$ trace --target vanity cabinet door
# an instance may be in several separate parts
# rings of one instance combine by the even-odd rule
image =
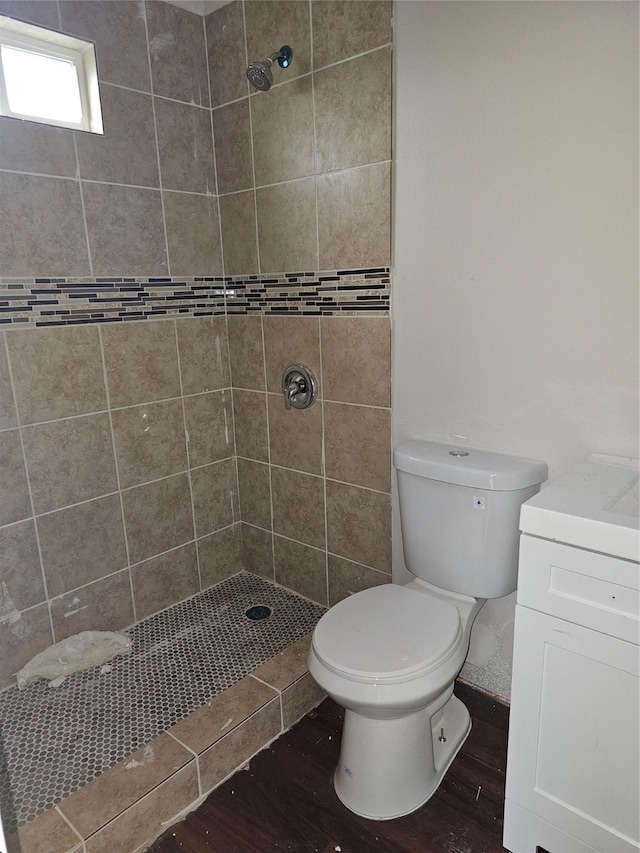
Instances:
[[[639,756],[640,690],[638,646],[517,605],[516,609],[513,675],[506,796],[510,800],[601,853],[637,853],[639,846],[640,761]]]

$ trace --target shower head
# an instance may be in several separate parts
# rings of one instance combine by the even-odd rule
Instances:
[[[250,62],[247,68],[246,73],[247,78],[252,86],[261,91],[265,91],[269,90],[273,82],[273,77],[271,69],[274,62],[277,61],[281,68],[286,68],[291,64],[292,58],[292,49],[287,45],[283,45],[280,50],[263,61],[254,61]]]

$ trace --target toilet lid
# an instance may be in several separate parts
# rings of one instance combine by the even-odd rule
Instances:
[[[374,681],[386,680],[401,681],[416,678],[437,667],[456,647],[462,634],[459,612],[455,606],[434,597],[407,589],[397,584],[386,584],[365,590],[338,603],[321,618],[313,633],[313,647],[320,660],[331,670],[357,680]]]

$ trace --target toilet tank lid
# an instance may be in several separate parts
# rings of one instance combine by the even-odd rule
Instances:
[[[398,470],[434,480],[480,489],[506,491],[522,489],[542,483],[547,477],[547,467],[545,463],[486,451],[419,440],[410,440],[398,446],[394,452],[394,467]]]

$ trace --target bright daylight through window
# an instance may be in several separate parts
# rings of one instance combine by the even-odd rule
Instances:
[[[0,115],[81,130],[102,133],[102,126],[94,47],[91,43],[5,17],[0,17]]]

